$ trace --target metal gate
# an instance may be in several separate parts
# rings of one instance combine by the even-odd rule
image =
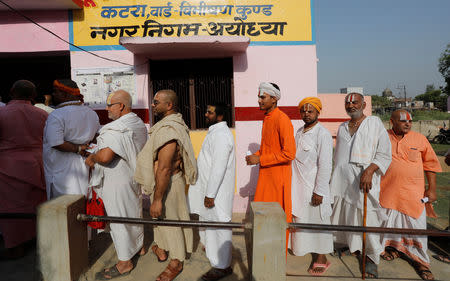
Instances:
[[[206,111],[206,106],[214,102],[220,102],[228,105],[229,109],[225,116],[229,126],[234,126],[234,111],[232,65],[232,58],[226,58],[224,59],[179,60],[161,61],[150,61],[150,71],[151,99],[157,91],[164,89],[171,89],[175,91],[179,98],[179,110],[183,117],[187,125],[191,129],[198,129],[207,128],[204,115]]]

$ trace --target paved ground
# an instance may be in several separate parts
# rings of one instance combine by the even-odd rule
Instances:
[[[340,258],[328,256],[333,266],[321,277],[313,277],[306,272],[311,260],[310,254],[304,257],[296,257],[289,254],[287,268],[287,281],[314,280],[357,280],[361,277],[357,259],[351,255]],[[39,275],[36,270],[37,266],[35,247],[31,246],[26,256],[22,259],[11,261],[0,261],[0,281],[40,280]],[[105,267],[114,265],[117,259],[109,234],[101,234],[95,237],[95,247],[91,248],[90,255],[91,269],[81,277],[79,281],[89,281],[94,280],[95,273]],[[244,231],[237,230],[233,234],[233,260],[232,265],[234,274],[222,280],[227,281],[249,280],[248,263]],[[138,259],[135,268],[129,276],[114,279],[120,281],[129,281],[133,280],[144,281],[153,281],[166,266],[168,262],[158,263],[154,254],[150,253]],[[421,280],[409,264],[405,260],[398,259],[390,262],[381,261],[379,272],[381,280]],[[200,276],[209,269],[209,263],[200,245],[196,241],[196,250],[185,263],[185,268],[176,281],[188,281],[199,280]],[[431,258],[431,268],[437,280],[450,280],[450,266]],[[430,241],[430,245],[435,251],[449,246],[449,239]],[[151,233],[148,228],[146,232],[148,239],[147,243],[152,241]],[[434,253],[430,251],[430,255]]]

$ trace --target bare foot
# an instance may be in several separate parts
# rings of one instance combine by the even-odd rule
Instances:
[[[144,246],[143,246],[140,251],[139,254],[140,256],[144,256],[147,252],[147,251]]]
[[[166,261],[168,257],[166,252],[165,250],[160,248],[159,248],[156,244],[151,247],[152,252],[156,255],[159,262],[161,262]]]

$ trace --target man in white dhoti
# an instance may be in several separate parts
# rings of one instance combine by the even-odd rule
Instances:
[[[192,213],[198,214],[200,221],[212,221],[231,222],[235,182],[235,155],[234,138],[224,118],[226,109],[226,105],[219,103],[207,106],[206,121],[209,128],[198,157],[197,162],[199,172],[198,179],[195,185],[190,186],[188,196],[190,211]],[[199,230],[200,237],[200,241],[205,247],[206,254],[212,267],[209,271],[202,276],[202,280],[210,281],[219,279],[232,274],[231,262],[232,244],[232,229],[208,228]]]
[[[362,113],[366,105],[363,95],[357,93],[349,93],[345,99],[345,107],[347,114],[351,117],[350,121],[342,123],[338,129],[334,159],[334,170],[330,181],[331,197],[334,201],[331,219],[332,224],[363,226],[363,212],[364,190],[368,193],[367,208],[367,226],[380,227],[386,217],[379,203],[380,179],[389,167],[391,160],[391,146],[387,132],[379,118],[374,116],[366,116]],[[367,250],[366,277],[378,278],[377,266],[379,262],[379,256],[384,249],[381,243],[379,234],[367,234]],[[352,253],[362,250],[362,233],[338,232],[335,234],[336,242],[347,245]]]
[[[97,138],[97,152],[89,155],[85,162],[93,170],[89,186],[95,187],[99,195],[103,200],[107,216],[142,218],[142,202],[140,185],[133,180],[137,156],[147,141],[147,130],[142,120],[131,110],[132,99],[129,93],[123,90],[119,90],[108,95],[106,106],[108,117],[114,121],[106,125],[101,129]],[[132,257],[140,250],[144,254],[143,243],[143,225],[137,225],[118,223],[110,223],[110,232],[119,260],[116,265],[97,273],[96,280],[108,280],[112,278],[129,274],[133,268]]]
[[[94,138],[100,127],[98,116],[93,110],[88,107],[83,105],[83,98],[77,85],[73,80],[55,80],[53,85],[54,89],[53,96],[53,101],[57,105],[55,110],[49,114],[44,130],[43,151],[43,157],[47,194],[48,199],[67,194],[79,194],[86,195],[88,184],[88,169],[85,164],[83,156],[88,145]]]
[[[322,106],[320,99],[316,97],[308,97],[299,102],[299,109],[301,117],[305,125],[298,130],[296,134],[296,156],[292,164],[292,207],[293,223],[330,224],[331,209],[329,184],[332,168],[333,141],[331,135],[328,130],[321,125],[318,120]],[[303,256],[308,253],[312,253],[313,259],[310,267],[307,271],[312,275],[320,275],[324,273],[330,265],[325,255],[333,251],[333,235],[329,232],[322,232],[302,230],[298,230],[291,233],[291,248],[294,254],[298,256]]]
[[[151,195],[150,215],[154,218],[160,218],[170,220],[190,220],[185,190],[187,184],[195,184],[197,177],[197,166],[188,128],[184,122],[181,114],[177,112],[178,108],[178,99],[176,93],[172,90],[160,90],[153,98],[152,107],[154,114],[162,118],[149,131],[149,138],[146,144],[138,156],[135,178],[142,185],[144,193]],[[165,270],[157,277],[156,281],[171,281],[183,270],[183,263],[186,257],[186,252],[191,253],[193,246],[193,234],[191,228],[183,227],[175,227],[159,226],[154,228],[154,237],[155,243],[151,248],[160,262],[164,262],[170,257],[170,261]]]
[[[436,188],[436,173],[442,171],[438,158],[426,137],[419,133],[411,131],[412,117],[410,113],[404,110],[397,110],[392,113],[391,118],[392,129],[388,131],[392,146],[392,163],[381,181],[380,203],[386,210],[388,219],[383,223],[383,227],[400,228],[426,229],[427,223],[426,216],[436,217],[431,204],[437,199]],[[400,252],[412,264],[421,278],[425,280],[434,280],[434,276],[430,270],[430,262],[427,252],[427,236],[382,234],[382,245],[386,247],[386,251],[382,254],[382,258],[389,261],[400,256]],[[425,189],[424,173],[427,178],[429,188]]]

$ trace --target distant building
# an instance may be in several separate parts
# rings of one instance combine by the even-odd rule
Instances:
[[[424,106],[424,102],[422,101],[412,101],[411,106],[414,109],[422,109]]]
[[[382,92],[382,96],[389,99],[390,100],[396,99],[395,98],[395,96],[394,96],[392,91],[388,88],[387,88]]]
[[[363,91],[363,87],[347,87],[345,88],[341,88],[340,91],[341,94],[358,93],[362,95],[364,95]]]
[[[410,96],[408,99],[407,97],[405,101],[405,98],[395,98],[393,99],[393,103],[394,107],[398,109],[403,108],[408,108],[412,107],[412,99]]]

